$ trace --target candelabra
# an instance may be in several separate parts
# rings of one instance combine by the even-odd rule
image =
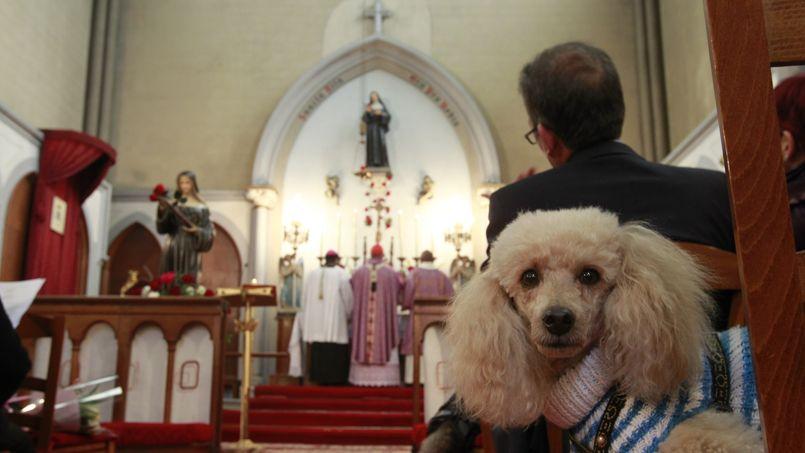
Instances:
[[[284,242],[289,243],[291,246],[293,251],[292,256],[296,256],[297,248],[308,241],[309,233],[307,229],[303,227],[301,223],[295,220],[289,227],[286,226],[284,230]]]
[[[465,243],[471,241],[471,233],[463,231],[463,228],[461,224],[456,224],[452,231],[448,231],[445,235],[445,241],[452,244],[455,247],[457,256],[460,256],[461,249]]]

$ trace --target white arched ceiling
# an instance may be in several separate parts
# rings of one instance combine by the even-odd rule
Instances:
[[[263,131],[256,154],[252,177],[252,185],[270,185],[282,192],[283,183],[288,157],[299,131],[316,108],[334,92],[349,81],[363,74],[378,69],[392,74],[411,84],[438,106],[455,130],[467,158],[472,184],[477,187],[484,183],[495,183],[500,181],[500,172],[498,156],[488,123],[476,102],[463,86],[450,74],[430,57],[413,48],[385,37],[376,35],[345,48],[341,51],[323,60],[300,77],[289,90],[274,110]]]

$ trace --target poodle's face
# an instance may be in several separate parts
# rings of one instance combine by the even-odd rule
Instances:
[[[572,228],[561,233],[543,236],[525,249],[517,251],[516,265],[505,266],[496,270],[496,274],[514,309],[520,314],[527,326],[530,340],[538,352],[550,360],[559,359],[564,363],[581,355],[592,344],[597,341],[603,328],[601,315],[603,306],[614,286],[621,262],[618,252],[617,229],[617,224],[612,228],[594,233],[582,228]]]
[[[618,238],[619,227],[616,216],[608,214],[595,216],[567,215],[562,218],[543,216],[530,219],[535,221],[516,223],[512,225],[517,231],[511,231],[493,248],[490,270],[491,276],[498,281],[510,299],[510,303],[526,324],[530,341],[540,354],[550,360],[560,360],[561,364],[580,355],[600,337],[602,327],[602,309],[615,284],[621,263]]]
[[[502,232],[491,248],[489,269],[475,276],[453,301],[446,334],[451,345],[456,393],[463,407],[475,416],[500,426],[523,426],[539,417],[544,399],[561,371],[585,355],[591,346],[600,346],[613,378],[627,394],[650,399],[661,397],[701,370],[701,355],[708,326],[707,312],[711,303],[706,292],[706,272],[688,255],[665,237],[639,224],[620,225],[616,215],[593,208],[541,211],[521,215]]]

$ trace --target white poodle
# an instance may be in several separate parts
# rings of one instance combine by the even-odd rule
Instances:
[[[462,290],[451,307],[446,333],[453,348],[452,360],[457,396],[465,412],[500,427],[524,426],[543,416],[568,431],[576,451],[692,451],[722,452],[763,450],[751,357],[746,329],[734,329],[715,335],[710,331],[708,316],[713,305],[706,291],[708,275],[704,269],[671,241],[638,223],[619,224],[616,215],[593,208],[523,213],[503,231],[491,249],[489,267]]]

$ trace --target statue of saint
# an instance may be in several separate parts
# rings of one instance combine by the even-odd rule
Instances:
[[[200,195],[195,174],[191,171],[183,171],[177,176],[176,183],[177,187],[172,200],[165,198],[160,198],[157,214],[157,229],[159,233],[169,235],[169,239],[161,260],[161,272],[174,272],[178,275],[192,275],[197,281],[201,265],[199,254],[211,250],[215,233],[214,227],[210,219],[210,212]]]
[[[282,284],[279,297],[281,303],[281,307],[299,309],[301,308],[301,299],[304,271],[304,265],[301,258],[297,260],[295,254],[288,254],[280,258],[279,265],[279,271]]]
[[[370,99],[366,106],[362,119],[361,130],[366,136],[366,168],[389,168],[389,163],[385,136],[389,129],[390,117],[385,105],[376,91],[372,91],[370,95]]]

